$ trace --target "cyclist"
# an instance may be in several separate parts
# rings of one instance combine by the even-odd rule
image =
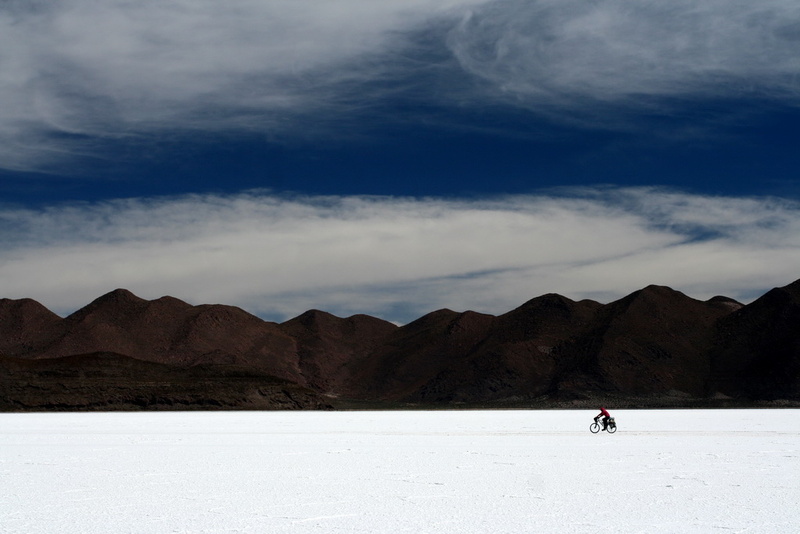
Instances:
[[[594,419],[595,422],[598,423],[600,418],[602,417],[603,430],[606,430],[608,422],[611,417],[609,412],[603,407],[601,407],[600,412]]]

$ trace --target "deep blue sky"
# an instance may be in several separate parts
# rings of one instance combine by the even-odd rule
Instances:
[[[609,184],[624,186],[655,185],[678,188],[690,192],[715,195],[774,195],[792,198],[800,197],[800,150],[796,149],[800,133],[800,109],[761,110],[745,122],[727,125],[703,124],[705,103],[685,107],[679,117],[669,119],[641,117],[634,131],[608,131],[592,127],[557,125],[526,110],[499,109],[493,117],[463,117],[451,112],[452,127],[405,124],[370,129],[369,138],[271,140],[253,134],[205,135],[200,139],[154,140],[132,146],[117,142],[104,143],[104,158],[85,157],[43,173],[4,171],[3,199],[28,206],[65,201],[194,193],[228,193],[264,187],[275,192],[321,195],[479,196],[505,194],[528,194],[552,187]],[[734,114],[746,105],[758,110],[760,102],[732,102],[729,110],[713,105],[714,115]],[[700,123],[702,136],[686,131]],[[393,112],[389,101],[385,111]]]

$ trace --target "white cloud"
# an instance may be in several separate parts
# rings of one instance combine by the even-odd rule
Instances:
[[[3,2],[0,10],[0,167],[22,169],[46,165],[49,160],[58,161],[67,151],[92,153],[91,140],[143,136],[172,131],[254,130],[260,132],[284,132],[296,128],[297,114],[339,113],[363,105],[367,90],[362,84],[387,78],[386,65],[404,54],[407,34],[480,3],[476,0],[410,0],[382,2],[367,0],[342,0],[323,2],[312,0],[238,0],[223,2],[208,0],[145,0],[138,2],[98,0],[77,0],[69,2]],[[359,87],[359,99],[353,98],[353,86]]]
[[[403,322],[442,307],[500,314],[546,292],[557,292],[576,299],[590,297],[606,302],[652,283],[669,285],[699,299],[719,294],[744,299],[797,278],[796,266],[800,264],[800,207],[795,203],[764,199],[705,197],[651,189],[567,190],[554,194],[477,201],[370,197],[278,197],[267,193],[124,200],[32,210],[0,210],[0,296],[13,298],[32,297],[63,315],[119,286],[148,299],[169,294],[196,303],[217,302],[236,305],[269,318],[286,319],[313,307],[341,315],[367,313]]]
[[[515,0],[491,3],[473,10],[449,36],[449,46],[466,70],[482,78],[513,99],[542,111],[588,111],[592,106],[614,106],[617,112],[632,106],[641,112],[642,105],[656,109],[672,99],[719,98],[778,98],[797,103],[800,98],[800,58],[796,52],[800,43],[800,4],[789,0],[752,2],[745,0],[678,0],[663,2],[619,0]]]

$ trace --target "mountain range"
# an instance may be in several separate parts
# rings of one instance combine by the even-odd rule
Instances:
[[[267,322],[239,308],[225,305],[192,305],[170,296],[146,301],[123,289],[112,291],[63,319],[32,299],[0,299],[0,410],[225,409],[325,409],[346,407],[567,406],[619,406],[800,405],[800,279],[745,305],[722,296],[700,301],[667,287],[652,285],[606,305],[590,300],[574,301],[554,293],[537,297],[500,316],[440,309],[402,326],[362,314],[344,318],[314,309],[283,323]]]

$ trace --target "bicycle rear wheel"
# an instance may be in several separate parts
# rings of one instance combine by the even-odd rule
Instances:
[[[589,428],[591,432],[595,434],[599,432],[601,428],[599,424],[595,422],[596,423],[592,423]]]
[[[612,433],[616,432],[617,428],[615,424],[614,425],[610,425],[607,427],[607,431],[608,433]]]

